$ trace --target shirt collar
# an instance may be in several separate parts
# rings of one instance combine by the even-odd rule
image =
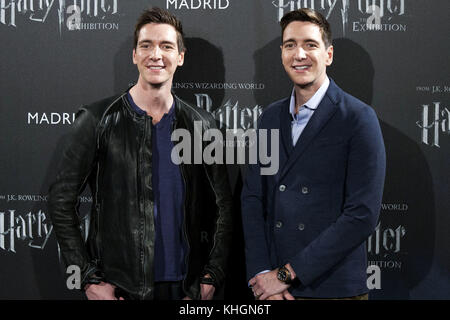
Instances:
[[[317,109],[318,106],[322,100],[329,86],[330,82],[329,78],[327,76],[324,82],[321,86],[315,93],[304,105],[305,106],[309,109],[313,110]],[[295,88],[293,88],[290,101],[290,105],[289,110],[294,119],[295,119],[295,105],[296,107],[295,99],[296,101],[295,94]]]
[[[134,111],[138,113],[140,115],[145,115],[147,114],[145,110],[141,109],[134,101],[129,91],[127,93],[127,98]],[[175,96],[174,99],[173,103],[171,107],[167,113],[168,116],[171,117],[175,118],[176,117],[175,110]]]

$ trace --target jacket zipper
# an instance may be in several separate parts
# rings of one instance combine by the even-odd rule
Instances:
[[[217,218],[216,222],[216,228],[214,234],[213,240],[213,244],[210,251],[209,256],[211,256],[211,255],[214,250],[216,246],[216,235],[218,227],[218,223],[217,220],[220,218]],[[208,181],[215,195],[215,198],[218,199],[218,196],[216,190],[206,169],[207,168],[204,168],[205,170],[206,175],[208,179]],[[216,280],[217,280],[217,277],[213,272],[209,271]],[[219,210],[220,210],[219,206],[218,209]],[[204,164],[202,165],[204,166]]]
[[[206,170],[205,168],[205,172],[211,187],[213,190],[215,194],[217,200],[217,195],[216,191]],[[185,105],[189,107],[191,111],[195,112],[203,122],[203,117],[198,111],[188,105]],[[210,256],[216,245],[216,238],[214,235],[213,241],[213,245],[210,251]]]
[[[144,254],[145,248],[145,214],[146,210],[145,191],[145,184],[144,173],[141,169],[142,194],[143,204],[142,221],[143,225],[142,236],[142,244],[140,252],[142,265],[142,270],[143,282],[141,294],[142,299],[144,298],[145,294],[146,281],[145,278],[145,252]],[[145,116],[144,125],[144,130],[141,147],[142,151],[145,146],[147,131],[147,126],[148,120]],[[143,167],[143,152],[140,152],[140,163],[142,169]]]
[[[184,186],[185,191],[184,194],[184,200],[183,213],[184,217],[183,222],[183,232],[185,240],[186,240],[187,248],[188,249],[185,256],[186,273],[184,278],[183,279],[182,284],[183,282],[183,288],[184,290],[186,278],[188,274],[189,264],[189,259],[188,259],[190,252],[190,248],[189,239],[187,235],[186,226],[186,198],[187,200],[186,193],[186,181],[184,173],[183,166],[181,165],[180,167],[182,175]]]
[[[101,259],[101,248],[100,250],[101,242],[100,238],[99,240],[100,228],[100,213],[101,207],[98,201],[98,187],[99,179],[100,163],[98,160],[97,164],[96,185],[95,197],[96,209],[96,218],[97,216],[96,223],[96,232],[94,240],[95,240],[97,249],[97,254],[96,265]]]
[[[182,287],[184,291],[185,286],[186,278],[188,274],[189,266],[189,259],[188,259],[190,252],[190,246],[189,239],[187,235],[186,226],[186,211],[187,187],[184,169],[184,165],[180,163],[180,171],[181,173],[184,186],[184,190],[183,209],[183,233],[187,246],[187,251],[185,257],[186,272],[185,276],[182,281]],[[176,119],[172,124],[172,134],[174,130],[176,125]]]

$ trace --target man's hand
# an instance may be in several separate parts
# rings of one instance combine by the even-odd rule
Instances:
[[[288,290],[286,290],[281,293],[282,294],[278,294],[271,296],[270,296],[265,300],[295,300],[295,298],[290,294]]]
[[[274,295],[270,296],[265,300],[284,300],[283,295],[281,294],[276,294]]]
[[[118,300],[115,296],[114,292],[116,287],[115,286],[108,283],[102,282],[101,281],[98,285],[96,284],[88,284],[85,288],[85,293],[88,299],[91,300]],[[119,300],[124,300],[121,296]]]
[[[249,281],[250,285],[252,286],[252,290],[257,300],[264,300],[271,296],[275,295],[280,294],[287,290],[290,286],[278,280],[277,275],[278,269],[257,275]]]
[[[212,285],[204,284],[200,284],[201,290],[201,299],[204,300],[212,300],[215,291],[215,287]]]

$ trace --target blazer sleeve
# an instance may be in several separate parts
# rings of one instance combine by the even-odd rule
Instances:
[[[379,123],[375,113],[371,107],[365,107],[357,114],[350,140],[344,191],[345,198],[341,213],[336,221],[327,228],[305,248],[289,260],[300,281],[307,286],[324,273],[329,270],[352,251],[363,243],[373,231],[378,220],[381,205],[385,174],[386,162],[385,148]]]
[[[261,173],[261,166],[259,162],[256,164],[251,164],[247,166],[241,196],[241,205],[243,229],[245,245],[245,255],[247,271],[247,281],[258,273],[264,270],[272,270],[268,244],[266,236],[266,227],[263,192],[263,181],[264,177]],[[264,112],[258,122],[258,129],[261,127],[262,120]],[[256,129],[256,142],[259,146],[258,131]]]

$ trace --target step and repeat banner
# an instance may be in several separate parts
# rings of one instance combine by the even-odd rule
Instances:
[[[379,117],[387,152],[387,175],[380,218],[375,231],[367,240],[368,264],[379,267],[381,278],[370,290],[370,299],[450,299],[450,122],[449,37],[448,0],[126,0],[0,0],[0,109],[0,299],[81,299],[82,293],[67,288],[55,237],[47,209],[48,189],[53,180],[65,138],[73,123],[75,113],[80,106],[124,91],[137,80],[138,72],[132,61],[133,35],[136,19],[144,8],[155,6],[167,9],[180,18],[185,29],[187,50],[184,66],[178,70],[172,87],[180,97],[212,113],[223,129],[253,127],[259,115],[268,104],[290,94],[292,86],[281,64],[280,50],[281,34],[279,20],[288,11],[303,7],[315,8],[325,15],[332,25],[335,57],[328,73],[342,88],[372,106]],[[230,176],[234,190],[236,222],[232,261],[223,298],[252,299],[247,290],[239,198],[242,182],[241,167],[230,165]],[[80,196],[81,230],[85,235],[88,229],[87,213],[93,200],[88,189]]]

